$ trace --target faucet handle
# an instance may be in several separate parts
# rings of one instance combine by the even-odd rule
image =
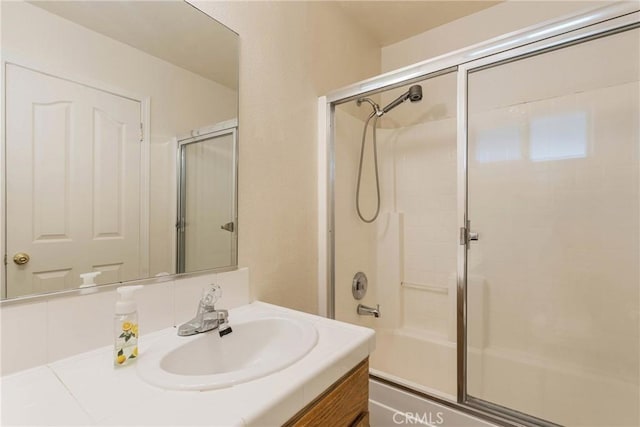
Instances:
[[[212,284],[209,289],[203,292],[204,294],[201,301],[201,305],[208,307],[213,307],[222,296],[222,291],[220,286],[216,284]]]

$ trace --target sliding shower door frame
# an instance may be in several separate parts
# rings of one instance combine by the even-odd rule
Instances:
[[[460,240],[457,255],[457,361],[457,400],[448,401],[443,398],[406,387],[382,378],[385,382],[466,413],[504,425],[521,426],[557,426],[552,423],[467,395],[467,255],[470,229],[467,208],[468,183],[467,122],[467,82],[469,73],[485,68],[558,49],[640,26],[640,9],[636,3],[624,2],[596,9],[588,13],[550,21],[493,39],[487,42],[479,44],[372,78],[333,92],[319,99],[318,127],[319,131],[318,222],[319,238],[318,246],[319,256],[318,273],[320,313],[335,319],[335,219],[334,215],[335,183],[335,107],[340,104],[457,70],[457,161],[458,197],[457,221],[460,228]]]

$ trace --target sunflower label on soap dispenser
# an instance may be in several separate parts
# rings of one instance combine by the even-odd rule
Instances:
[[[135,301],[133,299],[133,293],[143,287],[141,284],[136,286],[123,286],[116,289],[121,298],[116,302],[115,310],[114,327],[115,342],[114,340],[114,366],[119,367],[128,365],[134,362],[138,356],[138,339],[139,335],[137,309]]]

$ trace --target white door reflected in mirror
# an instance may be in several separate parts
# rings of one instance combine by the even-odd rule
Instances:
[[[135,279],[147,274],[143,260],[149,255],[141,253],[140,234],[141,226],[146,226],[148,219],[140,217],[141,183],[141,106],[139,102],[73,82],[34,71],[12,64],[7,64],[6,83],[7,127],[6,131],[7,175],[7,249],[9,253],[25,252],[29,254],[28,262],[7,264],[7,298],[74,287],[80,274],[89,271],[102,271],[104,283]]]

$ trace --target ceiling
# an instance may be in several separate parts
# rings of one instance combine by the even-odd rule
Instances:
[[[352,0],[348,1],[337,1],[338,5],[374,39],[383,47],[397,42],[439,26],[495,5],[502,1],[486,1],[482,0],[470,1],[460,1],[456,0],[442,1],[427,0],[419,1],[383,1]]]
[[[119,0],[99,1],[30,1],[30,3],[101,34],[121,42],[233,89],[238,89],[238,36],[230,30],[197,9],[180,0],[160,1],[123,1]]]

